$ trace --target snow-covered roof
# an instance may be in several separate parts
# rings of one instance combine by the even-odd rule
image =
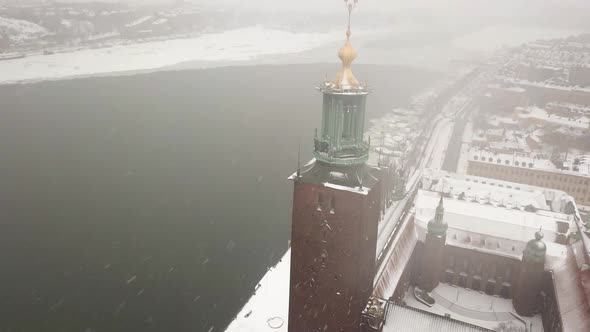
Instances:
[[[426,331],[449,332],[466,332],[493,331],[453,319],[452,318],[434,314],[426,311],[402,305],[389,305],[387,312],[387,320],[383,328],[382,332],[405,332]]]
[[[519,79],[509,78],[504,77],[503,79],[508,82],[518,85],[522,87],[535,87],[542,88],[572,92],[590,92],[590,88],[578,87],[580,86],[562,85],[558,85],[548,82],[533,82],[526,80]]]
[[[436,302],[431,308],[416,299],[411,288],[406,294],[404,299],[407,305],[420,310],[428,312],[432,315],[438,315],[440,316],[449,315],[452,319],[477,326],[494,331],[525,331],[520,329],[526,324],[529,332],[539,332],[543,331],[542,317],[538,314],[532,317],[518,317],[513,314],[515,310],[511,299],[507,299],[496,296],[492,296],[485,293],[444,283],[440,283],[431,293]],[[428,329],[426,331],[433,331]]]
[[[561,102],[551,102],[546,105],[547,109],[553,110],[554,109],[564,109],[568,110],[572,112],[584,114],[590,114],[590,106],[571,103]]]
[[[537,107],[532,106],[527,108],[523,112],[519,112],[518,115],[520,118],[527,119],[535,119],[558,125],[576,128],[585,129],[589,128],[590,124],[590,119],[584,116],[576,118],[568,117],[564,117],[554,114],[550,114],[544,109]]]
[[[551,211],[552,207],[547,204],[549,198],[545,195],[544,190],[540,188],[503,181],[472,176],[456,177],[446,175],[441,177],[433,176],[431,172],[425,171],[422,181],[423,188],[444,193],[456,199],[463,195],[465,200],[470,201],[476,201],[483,204],[490,204],[494,206],[503,206],[511,208],[521,208],[531,205],[538,209]]]
[[[568,162],[579,158],[580,164],[571,166],[560,170],[552,161],[541,155],[534,153],[510,153],[492,152],[488,150],[475,147],[471,147],[468,152],[468,160],[485,163],[490,163],[510,167],[534,169],[563,174],[586,177],[590,177],[590,161],[587,162],[585,156],[568,156]]]
[[[590,324],[590,269],[583,259],[577,260],[577,255],[582,256],[584,250],[582,242],[577,242],[567,249],[566,258],[547,263],[547,268],[553,271],[553,277],[556,296],[557,306],[563,325],[563,331],[587,331]]]
[[[517,258],[521,257],[526,243],[534,237],[539,228],[543,229],[546,243],[553,243],[557,241],[559,233],[558,221],[569,223],[567,216],[558,214],[543,214],[516,209],[449,198],[444,198],[445,211],[444,220],[448,223],[449,227],[447,234],[447,244],[477,250],[486,251],[496,254]],[[440,193],[424,190],[419,190],[415,204],[415,221],[420,237],[423,241],[428,222],[434,218],[436,208],[440,197]]]
[[[574,202],[572,197],[561,191],[473,176],[466,176],[428,169],[423,172],[421,183],[423,189],[418,191],[415,204],[415,220],[420,239],[423,240],[428,222],[434,218],[436,208],[442,192],[446,197],[444,201],[445,219],[449,225],[447,243],[461,247],[490,252],[507,256],[520,257],[526,243],[534,237],[536,231],[542,226],[548,246],[553,249],[548,252],[557,256],[563,255],[563,246],[553,243],[557,241],[560,234],[567,236],[573,229],[573,217],[564,213],[567,202]],[[568,230],[560,229],[559,223],[569,225]]]
[[[487,121],[489,122],[488,123],[494,126],[499,126],[500,124],[517,125],[518,123],[518,121],[512,118],[506,117],[498,117],[496,116]]]
[[[525,89],[520,87],[514,86],[505,86],[498,84],[489,84],[488,87],[488,89],[499,90],[512,92],[521,93],[525,93],[526,91]]]

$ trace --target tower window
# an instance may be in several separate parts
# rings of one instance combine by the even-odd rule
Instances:
[[[355,128],[354,123],[355,123],[354,119],[356,112],[355,113],[355,108],[349,106],[344,109],[343,125],[342,132],[342,138],[345,139],[352,139],[354,136],[354,132]]]
[[[326,202],[326,198],[324,193],[318,193],[317,207],[317,211],[322,211],[323,207],[324,207]]]

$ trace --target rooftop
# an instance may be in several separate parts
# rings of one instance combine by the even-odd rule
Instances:
[[[488,87],[488,89],[501,90],[505,91],[521,93],[525,93],[526,91],[524,88],[515,86],[505,85],[499,84],[495,83],[497,84],[490,84],[486,87]]]
[[[581,129],[588,129],[590,126],[590,119],[584,116],[580,116],[576,118],[570,117],[561,116],[547,112],[545,109],[533,106],[532,106],[525,109],[518,113],[518,116],[523,119],[535,119],[543,121],[549,123],[557,125],[564,126]]]
[[[545,105],[549,109],[566,109],[572,112],[583,114],[590,114],[590,106],[578,104],[562,102],[552,102]]]
[[[352,166],[339,166],[329,165],[313,159],[306,165],[300,168],[302,169],[288,178],[291,180],[298,180],[307,183],[320,184],[330,188],[347,191],[357,194],[366,195],[376,186],[379,175],[379,169],[375,167],[364,164]]]
[[[548,247],[548,256],[559,258],[565,254],[565,246],[558,243],[560,232],[558,221],[568,224],[567,216],[546,211],[542,213],[529,212],[518,209],[448,198],[444,198],[445,218],[449,226],[447,233],[447,244],[458,247],[485,252],[506,257],[520,259],[528,241],[534,237],[536,232],[542,227]],[[419,190],[415,204],[416,210],[416,229],[421,240],[425,238],[428,221],[433,219],[438,202],[439,192]]]
[[[449,225],[447,243],[451,245],[519,259],[528,241],[535,237],[535,233],[542,227],[548,247],[548,255],[560,260],[566,253],[566,247],[559,243],[573,228],[573,217],[562,212],[567,204],[572,198],[565,193],[560,191],[477,177],[456,175],[440,171],[425,170],[422,182],[422,189],[418,191],[415,204],[415,220],[419,238],[424,239],[428,222],[434,218],[441,192],[447,195],[444,199],[445,219]]]
[[[386,311],[387,319],[383,327],[383,332],[404,332],[427,331],[450,332],[463,332],[492,331],[487,329],[437,314],[427,311],[403,305],[390,305]]]
[[[529,153],[504,153],[492,152],[486,149],[482,149],[475,147],[471,147],[468,152],[468,160],[494,164],[518,168],[524,168],[540,170],[557,173],[586,177],[590,177],[590,156],[586,155],[569,155],[567,159],[560,162],[560,168],[554,163],[543,155],[535,152]]]
[[[454,319],[479,330],[465,330],[468,331],[479,331],[483,330],[502,331],[502,327],[506,328],[512,327],[514,331],[521,331],[517,328],[531,332],[539,332],[543,331],[542,319],[540,315],[525,318],[516,315],[511,299],[507,299],[491,296],[485,293],[480,292],[443,283],[441,283],[429,294],[437,301],[431,308],[417,300],[414,296],[412,287],[408,290],[404,299],[409,306],[428,312],[442,318],[447,314],[448,319]],[[532,325],[532,329],[524,329],[525,322],[528,328]],[[436,331],[425,329],[423,330],[412,330],[415,331]],[[463,331],[459,329],[449,331]]]
[[[590,93],[590,88],[586,87],[573,86],[569,85],[559,85],[547,82],[533,82],[526,80],[503,77],[504,81],[510,83],[515,84],[519,86],[544,88],[572,92],[577,92]]]

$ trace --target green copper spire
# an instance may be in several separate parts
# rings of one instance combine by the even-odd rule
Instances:
[[[436,210],[435,218],[428,223],[428,234],[436,236],[446,236],[447,231],[448,227],[448,224],[444,222],[444,208],[443,204],[444,200],[441,192],[440,200]]]
[[[528,242],[524,251],[523,256],[523,261],[527,262],[536,263],[544,263],[547,249],[546,244],[542,240],[544,237],[544,235],[540,229],[539,231],[535,233],[535,239]]]

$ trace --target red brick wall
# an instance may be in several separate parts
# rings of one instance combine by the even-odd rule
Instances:
[[[379,188],[373,188],[368,195],[326,188],[320,185],[295,182],[293,207],[289,325],[289,332],[301,332],[321,330],[346,332],[358,330],[362,311],[372,291],[377,233],[377,225],[380,214],[379,207]]]

